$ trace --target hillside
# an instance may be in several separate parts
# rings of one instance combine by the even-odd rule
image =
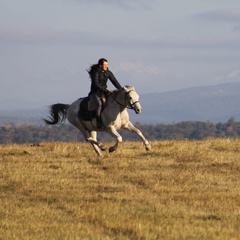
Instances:
[[[202,121],[221,122],[225,122],[233,116],[236,120],[240,120],[240,109],[239,105],[240,99],[240,82],[231,83],[211,86],[204,86],[162,93],[140,94],[140,101],[144,110],[141,115],[136,115],[133,111],[129,111],[133,123],[136,122],[152,124],[161,123],[175,123],[185,121]],[[7,123],[14,123],[19,124],[23,123],[42,124],[41,118],[47,116],[47,108],[42,109],[27,110],[21,110],[13,112],[0,112],[0,125],[4,125]]]
[[[240,120],[240,108],[239,104],[240,100],[240,81],[235,83],[224,84],[213,86],[206,86],[175,91],[163,93],[147,94],[141,95],[141,103],[143,108],[142,117],[132,115],[133,119],[137,121],[151,123],[168,123],[186,121],[201,121],[222,122],[226,122],[229,118],[233,117],[237,120]]]

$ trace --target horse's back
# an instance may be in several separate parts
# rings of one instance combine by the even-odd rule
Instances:
[[[79,120],[84,121],[91,121],[95,116],[95,111],[96,106],[91,98],[87,97],[83,97],[85,98],[80,98],[73,102],[70,106],[68,112],[68,118],[69,122],[73,123],[74,122],[79,122]],[[93,108],[94,110],[92,110]]]
[[[71,104],[68,110],[68,115],[67,117],[69,122],[72,123],[76,122],[78,119],[78,114],[81,101],[82,103],[83,98],[80,98],[78,99]]]

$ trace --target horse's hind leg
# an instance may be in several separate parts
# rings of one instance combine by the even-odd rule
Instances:
[[[102,157],[102,153],[101,150],[103,151],[102,147],[103,147],[101,143],[99,144],[96,139],[96,134],[97,136],[96,132],[90,132],[90,133],[87,131],[86,131],[87,133],[85,137],[88,142],[91,143],[91,144],[93,147],[95,151],[98,155],[100,157]]]
[[[78,128],[82,133],[84,136],[86,140],[86,141],[90,142],[98,156],[102,157],[102,154],[101,149],[103,152],[104,148],[103,150],[104,146],[101,143],[99,144],[96,139],[97,135],[96,132],[90,132],[87,130],[86,129],[82,124],[80,125],[79,123],[78,125],[74,124],[74,126]]]
[[[95,131],[91,131],[90,133],[92,140],[90,141],[93,146],[93,147],[97,145],[103,152],[104,150],[105,152],[106,148],[102,143],[97,141],[97,132]]]

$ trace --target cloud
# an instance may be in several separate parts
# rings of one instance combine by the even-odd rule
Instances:
[[[152,65],[147,65],[143,62],[123,62],[118,65],[118,71],[122,72],[139,74],[140,75],[144,74],[151,75],[159,76],[164,77],[166,76],[166,73],[161,69],[159,69],[159,67]]]
[[[98,41],[95,40],[96,38],[97,37],[89,33],[76,31],[59,31],[40,29],[34,30],[36,29],[22,29],[8,28],[6,29],[0,29],[0,43],[7,43],[12,44],[10,43],[19,44],[70,44],[68,43],[75,44],[94,44]]]
[[[231,38],[214,36],[200,37],[202,36],[198,37],[177,37],[173,38],[167,37],[169,38],[156,39],[148,42],[149,47],[155,48],[159,48],[159,47],[164,48],[168,48],[189,49],[204,49],[202,48],[210,49],[208,48],[215,49],[221,49],[226,48],[231,49],[235,48],[240,47],[240,39],[238,38]]]
[[[228,80],[229,79],[235,78],[239,76],[240,76],[240,70],[238,69],[236,69],[232,71],[227,75]]]
[[[240,31],[240,25],[238,25],[233,29],[236,31]]]
[[[139,7],[145,10],[152,10],[153,8],[153,6],[156,2],[156,0],[90,0],[92,1],[86,0],[71,0],[73,1],[81,3],[86,3],[92,5],[99,4],[110,5],[128,10],[135,10],[139,8]],[[66,2],[70,0],[64,0]]]
[[[239,81],[240,71],[240,69],[235,69],[228,71],[224,73],[214,76],[214,82],[217,83],[228,82]]]
[[[231,22],[235,22],[239,23],[240,21],[240,8],[228,8],[230,9],[225,9],[208,11],[200,13],[194,16],[197,18],[198,18],[210,21],[218,21]]]
[[[153,39],[133,38],[127,37],[123,39],[116,36],[114,37],[106,35],[99,35],[99,33],[91,33],[83,31],[53,31],[42,29],[34,30],[36,29],[16,29],[12,28],[2,29],[0,27],[0,44],[47,44],[51,45],[56,44],[94,46],[114,47],[123,48],[129,48],[134,49],[142,48],[151,50],[163,48],[166,49],[170,48],[183,49],[200,49],[204,48],[221,49],[232,49],[240,47],[240,38],[238,37],[232,38],[212,36],[206,37],[165,37]]]

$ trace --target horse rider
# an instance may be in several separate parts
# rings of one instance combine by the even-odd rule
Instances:
[[[102,107],[102,103],[101,99],[109,95],[110,95],[111,91],[107,88],[107,84],[108,78],[114,86],[118,89],[122,88],[121,87],[121,86],[117,80],[114,75],[108,68],[108,63],[107,59],[103,58],[99,59],[98,64],[94,64],[89,68],[88,72],[91,79],[91,89],[89,93],[89,97],[91,95],[97,107],[96,110],[97,127],[100,128],[102,127],[101,116],[100,118]]]

